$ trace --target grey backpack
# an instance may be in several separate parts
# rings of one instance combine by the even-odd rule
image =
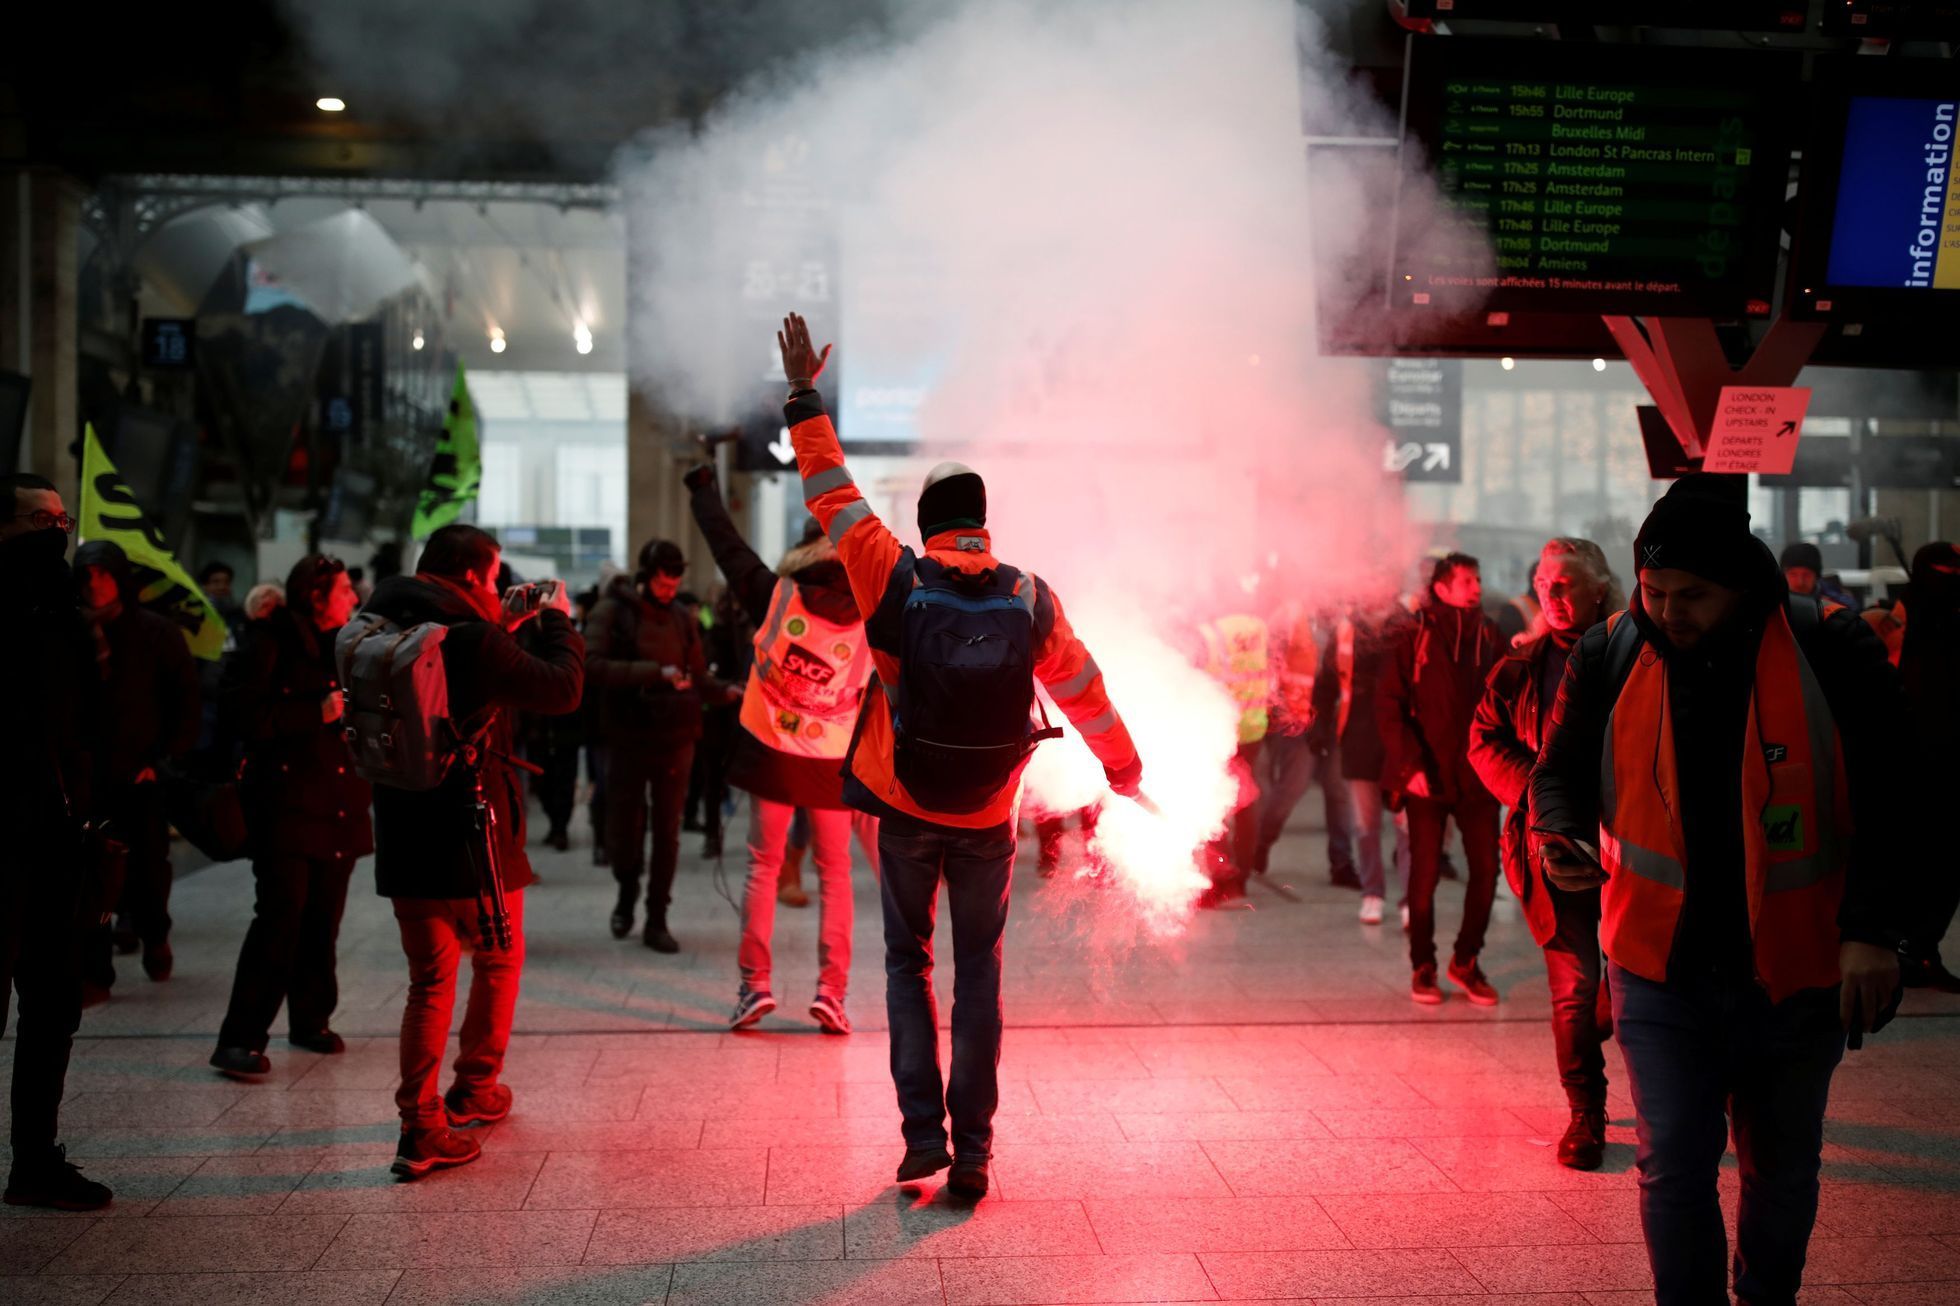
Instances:
[[[343,739],[348,744],[357,773],[370,782],[400,789],[426,791],[442,784],[456,755],[442,645],[449,628],[433,621],[405,628],[370,611],[352,617],[335,640],[335,661],[344,695]]]

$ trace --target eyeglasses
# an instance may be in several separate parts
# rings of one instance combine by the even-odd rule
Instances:
[[[66,533],[74,533],[77,523],[75,518],[65,512],[55,513],[44,510],[35,510],[28,512],[11,514],[10,519],[27,519],[35,530],[45,530],[51,528],[58,528]]]

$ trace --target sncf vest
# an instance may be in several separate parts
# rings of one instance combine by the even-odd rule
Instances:
[[[1774,1002],[1805,988],[1830,987],[1839,982],[1837,916],[1843,894],[1851,820],[1840,738],[1821,688],[1797,645],[1788,617],[1780,608],[1770,619],[1758,650],[1743,753],[1742,820],[1748,905],[1756,973]],[[1689,874],[1680,819],[1681,796],[1665,664],[1652,646],[1641,646],[1609,718],[1601,764],[1601,862],[1609,877],[1602,891],[1602,946],[1611,960],[1641,977],[1664,983]],[[1610,620],[1616,637],[1627,638],[1622,612]]]
[[[1246,614],[1234,614],[1200,626],[1207,653],[1207,673],[1222,684],[1240,709],[1238,740],[1243,745],[1263,740],[1269,729],[1269,705],[1272,695],[1268,627],[1262,619]]]
[[[767,617],[754,640],[755,655],[740,713],[741,724],[762,743],[778,751],[801,757],[841,760],[847,751],[871,668],[862,624],[839,625],[817,617],[806,607],[794,582],[785,577],[778,582]]]

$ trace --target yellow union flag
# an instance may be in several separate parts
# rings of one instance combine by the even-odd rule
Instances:
[[[221,656],[227,628],[213,605],[180,565],[107,455],[91,426],[85,427],[78,535],[82,541],[101,540],[116,543],[127,556],[140,604],[180,625],[194,656],[215,661]]]

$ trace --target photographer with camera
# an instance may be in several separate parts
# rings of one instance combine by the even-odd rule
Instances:
[[[442,626],[439,654],[447,688],[447,727],[460,740],[439,784],[422,790],[377,782],[374,793],[377,889],[392,901],[411,975],[400,1037],[401,1084],[395,1097],[404,1123],[393,1170],[408,1178],[476,1160],[481,1146],[454,1128],[504,1119],[513,1095],[499,1080],[517,998],[524,956],[523,891],[534,880],[526,853],[525,809],[512,755],[512,718],[518,713],[560,714],[577,708],[583,687],[584,645],[569,619],[569,603],[560,582],[514,587],[500,604],[495,586],[502,554],[495,538],[471,525],[451,524],[430,535],[414,576],[383,580],[349,631],[367,618],[412,633],[422,625]],[[438,1096],[437,1080],[449,1035],[460,956],[470,948],[472,976],[452,1088]],[[496,873],[509,923],[508,943],[486,948],[480,935],[486,913],[486,862]],[[535,620],[534,654],[521,647],[513,632]],[[358,725],[363,687],[345,675],[355,702],[349,718]],[[348,661],[349,635],[342,634],[338,655]]]
[[[660,953],[678,953],[679,945],[667,927],[667,914],[678,857],[682,817],[695,747],[703,733],[703,702],[740,702],[741,690],[716,679],[708,668],[699,622],[678,602],[686,561],[677,544],[655,538],[641,547],[636,574],[611,581],[586,624],[591,638],[585,667],[597,699],[596,725],[606,754],[608,805],[606,840],[619,897],[609,922],[613,938],[622,939],[632,933],[649,818],[652,824],[652,859],[647,869],[644,945]]]

